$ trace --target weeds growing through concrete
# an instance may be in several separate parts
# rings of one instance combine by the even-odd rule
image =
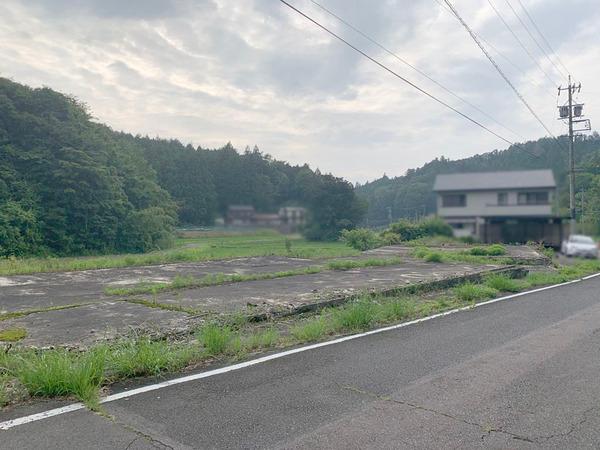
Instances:
[[[328,269],[331,270],[348,270],[358,268],[377,267],[401,264],[401,258],[369,258],[371,259],[351,260],[343,260],[331,261],[325,266],[311,266],[294,270],[274,272],[250,274],[226,274],[222,273],[210,274],[200,278],[192,276],[176,276],[171,282],[159,283],[141,283],[133,286],[125,287],[108,287],[103,290],[107,295],[113,295],[126,296],[144,294],[157,294],[161,292],[181,289],[214,286],[223,284],[274,279],[301,275],[316,274]]]
[[[28,335],[25,329],[20,327],[15,327],[13,328],[9,328],[4,330],[0,330],[0,342],[16,342],[23,339]]]
[[[247,353],[275,347],[318,341],[333,335],[366,330],[381,325],[422,317],[496,296],[500,291],[506,292],[562,282],[600,271],[600,261],[586,261],[545,273],[532,273],[520,280],[512,280],[498,275],[490,276],[480,284],[467,283],[446,291],[440,297],[431,297],[431,293],[418,297],[390,297],[366,295],[342,306],[326,309],[308,316],[296,318],[291,324],[279,322],[279,328],[258,328],[241,316],[223,323],[209,323],[198,330],[195,341],[182,343],[163,341],[153,341],[146,337],[140,336],[114,343],[101,345],[82,353],[70,352],[61,349],[33,351],[14,349],[7,352],[0,351],[0,406],[10,400],[10,390],[6,387],[17,382],[24,387],[31,396],[55,397],[60,396],[75,396],[92,408],[97,408],[100,387],[120,379],[176,371],[196,362],[216,357],[235,359],[243,358]]]

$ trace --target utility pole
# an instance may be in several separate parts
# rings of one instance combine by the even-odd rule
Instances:
[[[569,132],[569,186],[570,214],[571,234],[576,233],[576,222],[575,199],[575,177],[574,154],[573,120],[573,113],[572,96],[573,90],[571,84],[571,77],[569,74],[568,83],[568,92]]]
[[[575,91],[580,92],[581,88],[581,83],[575,85],[571,80],[570,74],[568,80],[568,87],[564,88],[558,87],[558,95],[560,96],[561,91],[568,90],[568,100],[567,105],[559,106],[559,119],[568,120],[569,142],[569,198],[570,220],[570,233],[573,234],[576,232],[576,214],[575,191],[575,171],[574,148],[574,132],[587,131],[591,130],[591,125],[589,119],[579,119],[582,116],[583,104],[573,104],[573,94]],[[584,125],[582,129],[574,130],[574,124],[580,124]]]

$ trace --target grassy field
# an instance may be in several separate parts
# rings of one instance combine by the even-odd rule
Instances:
[[[367,330],[384,325],[418,318],[454,308],[467,306],[510,292],[516,292],[540,286],[567,281],[600,271],[600,261],[581,261],[549,272],[534,272],[521,279],[513,279],[494,274],[478,283],[466,283],[446,290],[411,296],[379,296],[365,295],[338,307],[330,307],[319,311],[281,320],[273,319],[260,323],[249,322],[246,316],[235,316],[204,324],[189,339],[181,341],[153,340],[143,336],[133,337],[112,343],[99,345],[85,352],[78,352],[55,349],[38,351],[13,349],[0,352],[0,407],[6,403],[34,397],[73,397],[85,402],[91,409],[97,409],[101,388],[119,380],[141,376],[153,376],[167,372],[172,372],[217,359],[221,364],[246,358],[252,353],[329,339],[335,336]]]
[[[0,259],[0,276],[49,272],[55,272],[163,264],[168,263],[205,261],[240,257],[267,256],[274,255],[313,259],[352,256],[360,252],[346,246],[341,242],[310,242],[297,235],[286,236],[274,231],[266,230],[246,233],[237,232],[187,232],[176,240],[176,245],[170,249],[141,254],[125,254],[79,257],[51,258],[8,258]]]

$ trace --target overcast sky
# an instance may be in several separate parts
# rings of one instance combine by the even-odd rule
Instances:
[[[313,167],[360,183],[383,175],[395,176],[441,155],[454,159],[506,147],[503,142],[432,101],[335,40],[276,0],[1,0],[0,5],[0,75],[33,86],[46,86],[71,94],[88,104],[97,120],[123,131],[177,139],[207,148],[221,147],[230,140],[237,149],[255,145],[277,158],[296,163],[308,162]],[[288,0],[394,70],[513,141],[535,139],[547,134],[518,100],[457,21],[434,0],[322,0],[318,1],[503,124],[509,131],[463,103],[349,29],[307,0]],[[536,60],[531,59],[494,13],[487,0],[453,0],[454,5],[476,32],[512,61],[512,65],[493,50],[489,51],[555,135],[564,133],[564,125],[556,119],[556,90],[538,65],[557,83],[566,83],[529,36],[504,0],[491,0]],[[600,77],[600,1],[594,0],[521,0],[562,62],[583,85],[581,96],[590,118],[600,121],[600,86],[596,84]],[[516,0],[509,0],[532,33],[536,33]]]

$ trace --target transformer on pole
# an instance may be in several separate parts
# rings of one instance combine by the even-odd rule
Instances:
[[[575,182],[574,142],[574,134],[577,132],[582,132],[591,130],[591,124],[589,119],[581,119],[583,116],[583,103],[573,103],[573,94],[581,92],[581,82],[577,85],[571,82],[571,76],[569,75],[567,88],[558,87],[558,96],[563,91],[568,91],[568,98],[566,104],[558,106],[559,112],[559,120],[564,120],[568,121],[569,138],[569,198],[570,220],[570,231],[572,235],[576,230]]]

